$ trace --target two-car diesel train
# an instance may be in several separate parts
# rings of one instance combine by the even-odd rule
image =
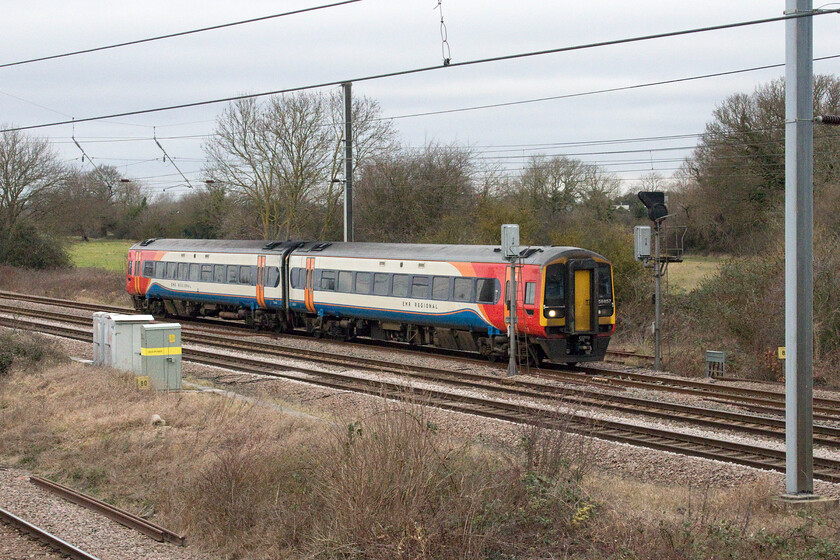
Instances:
[[[477,352],[493,360],[508,356],[509,288],[510,267],[497,246],[316,242],[277,242],[218,240],[150,239],[134,245],[128,252],[127,288],[136,309],[156,316],[209,317],[243,321],[255,327],[283,331],[302,329],[317,336],[348,338],[359,336]],[[516,263],[517,330],[523,355],[536,362],[573,363],[603,359],[616,322],[612,270],[609,260],[591,251],[570,247],[530,247],[523,249]]]

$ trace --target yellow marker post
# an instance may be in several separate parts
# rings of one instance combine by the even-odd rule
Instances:
[[[785,360],[786,358],[786,347],[778,347],[778,359],[781,360]]]

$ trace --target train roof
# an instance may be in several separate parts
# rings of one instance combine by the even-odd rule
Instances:
[[[295,250],[294,254],[383,259],[397,259],[431,261],[480,262],[496,263],[507,262],[502,254],[500,246],[484,245],[409,244],[385,243],[320,243],[310,242]],[[521,248],[520,260],[521,264],[544,264],[565,256],[582,256],[604,258],[594,252],[573,247],[533,246]]]
[[[154,239],[133,245],[132,250],[150,250],[196,252],[245,253],[275,254],[289,248],[294,248],[294,254],[318,256],[437,261],[505,263],[500,246],[484,245],[412,244],[388,243],[338,242],[272,242],[249,240]],[[523,246],[520,252],[520,263],[542,265],[564,257],[593,257],[607,260],[601,255],[581,248],[560,246]]]
[[[270,253],[288,245],[286,241],[271,248],[267,248],[268,242],[261,240],[226,240],[204,239],[182,239],[152,238],[133,245],[130,250],[176,251],[191,252],[245,253]],[[295,242],[291,244],[299,246],[300,242]]]

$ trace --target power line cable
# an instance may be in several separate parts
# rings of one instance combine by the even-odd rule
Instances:
[[[610,93],[678,83],[725,76],[783,67],[786,63],[778,63],[737,70],[712,73],[702,75],[664,80],[611,88],[553,96],[473,106],[444,110],[422,112],[386,117],[381,117],[375,120],[393,120],[455,113],[536,103],[554,100],[566,99],[606,93]],[[812,59],[818,61],[840,58],[839,54]]]
[[[331,81],[252,94],[248,94],[146,109],[75,119],[77,123],[181,109],[191,108],[221,103],[330,87],[335,87],[347,82],[361,82],[422,73],[443,69],[448,69],[553,54],[667,38],[756,25],[806,17],[814,17],[820,15],[840,13],[840,9],[834,9],[788,14],[776,17],[661,33],[550,49],[505,55],[449,64],[445,66],[432,66]],[[67,120],[5,129],[0,132],[27,130],[70,124],[73,120]]]
[[[281,13],[222,24],[185,31],[178,32],[142,39],[86,49],[7,63],[0,64],[0,69],[15,66],[85,54],[166,39],[247,24],[293,15],[340,6],[361,1],[362,0],[345,0],[340,2],[307,8]]]

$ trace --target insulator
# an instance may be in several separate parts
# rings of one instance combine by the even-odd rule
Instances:
[[[840,116],[836,115],[823,115],[818,117],[817,118],[817,122],[827,125],[840,126]]]

